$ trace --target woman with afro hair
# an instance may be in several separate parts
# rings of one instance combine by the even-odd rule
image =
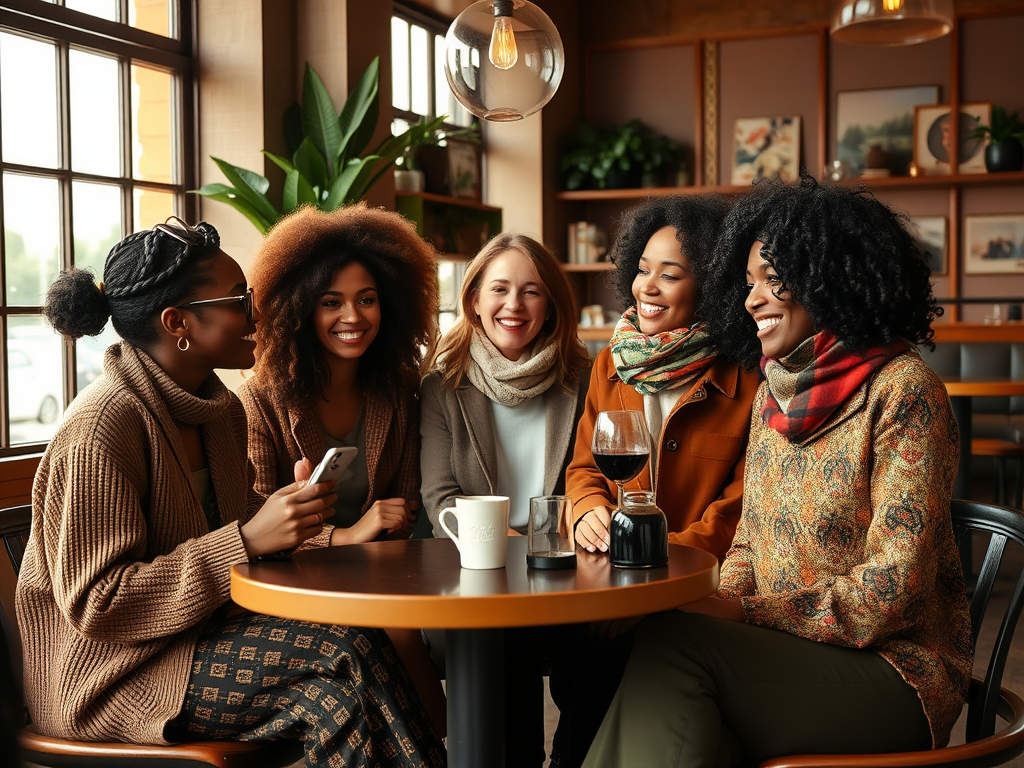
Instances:
[[[325,547],[331,534],[324,523],[334,499],[333,483],[286,482],[267,498],[255,492],[246,450],[246,418],[240,403],[213,372],[217,368],[248,368],[254,363],[254,335],[260,320],[240,266],[220,249],[218,232],[205,222],[193,227],[173,217],[167,223],[129,235],[111,249],[99,284],[92,273],[76,268],[61,274],[48,291],[45,312],[52,327],[69,339],[99,334],[109,319],[122,340],[105,352],[103,375],[78,396],[41,459],[34,482],[32,529],[17,585],[16,604],[24,651],[26,696],[34,728],[42,734],[78,740],[148,744],[201,740],[303,741],[307,766],[344,765],[437,768],[445,763],[444,749],[383,631],[288,620],[245,612],[230,602],[230,567],[296,547]]]
[[[417,396],[422,349],[432,345],[436,336],[437,284],[434,250],[417,235],[413,224],[395,213],[359,204],[328,213],[306,206],[278,221],[257,251],[251,272],[255,298],[263,319],[256,331],[257,351],[255,374],[238,390],[249,424],[249,455],[256,470],[256,490],[267,496],[289,481],[296,461],[311,471],[329,448],[353,446],[358,453],[335,487],[333,525],[328,525],[331,546],[362,543],[385,537],[408,537],[415,520],[420,488]],[[388,631],[439,731],[443,736],[445,707],[442,688],[417,631]]]
[[[945,745],[965,699],[972,666],[971,628],[961,569],[948,510],[958,458],[957,429],[944,387],[915,349],[932,338],[930,323],[938,315],[926,265],[901,217],[863,190],[820,185],[805,175],[797,186],[765,181],[736,204],[726,222],[700,306],[722,348],[765,376],[754,403],[746,465],[742,518],[723,564],[718,594],[646,620],[637,630],[633,656],[585,765],[713,766],[745,764],[792,753],[852,753],[918,750]]]
[[[729,547],[740,516],[744,457],[752,401],[759,379],[722,353],[697,305],[708,277],[712,250],[729,206],[720,196],[703,196],[653,198],[626,212],[613,248],[615,290],[624,310],[608,346],[599,353],[592,370],[585,411],[579,425],[573,458],[568,468],[566,486],[573,499],[572,521],[577,543],[592,552],[608,550],[610,518],[617,501],[617,487],[597,469],[591,446],[597,413],[607,410],[642,410],[652,437],[651,465],[626,485],[627,489],[656,491],[658,504],[667,515],[670,542],[704,549],[721,559]]]

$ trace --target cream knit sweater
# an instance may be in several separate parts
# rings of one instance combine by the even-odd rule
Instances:
[[[76,398],[40,463],[34,482],[32,531],[18,582],[17,609],[24,651],[26,697],[36,729],[44,734],[87,740],[116,740],[146,744],[165,743],[163,727],[180,712],[198,635],[206,618],[229,600],[229,567],[248,560],[238,526],[260,507],[261,499],[251,492],[253,477],[246,458],[246,419],[238,399],[212,374],[195,397],[178,388],[147,355],[125,342],[107,349],[103,377]],[[202,426],[204,443],[223,526],[211,532],[192,486],[190,472],[174,420]]]

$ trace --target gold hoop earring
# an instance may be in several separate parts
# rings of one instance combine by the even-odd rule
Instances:
[[[188,339],[184,337],[179,337],[176,345],[179,350],[183,352],[187,352],[190,347],[190,343]],[[184,340],[184,346],[181,345]]]

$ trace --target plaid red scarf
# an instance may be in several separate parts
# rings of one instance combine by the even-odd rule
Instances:
[[[909,348],[907,340],[897,339],[885,346],[869,348],[861,354],[851,353],[830,331],[822,331],[799,345],[790,355],[782,359],[762,357],[761,368],[767,383],[767,396],[760,412],[763,422],[793,442],[800,442],[820,427],[866,381],[882,366]]]

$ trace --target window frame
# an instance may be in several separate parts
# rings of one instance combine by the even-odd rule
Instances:
[[[424,118],[429,119],[437,117],[436,81],[434,75],[437,64],[435,54],[434,35],[439,35],[443,40],[453,20],[438,14],[432,14],[423,9],[415,7],[399,2],[393,2],[391,16],[401,19],[409,24],[425,28],[430,36],[428,47],[428,71],[430,75],[427,82],[428,115],[422,115],[411,110],[400,109],[392,105],[393,120],[400,120],[412,125]],[[407,79],[412,83],[412,70],[414,66],[411,48],[411,33],[407,54],[408,66]],[[461,130],[464,126],[445,121],[441,126],[450,131]],[[394,66],[393,51],[392,53],[392,66]]]
[[[172,194],[174,213],[193,222],[199,213],[199,200],[186,192],[195,188],[199,175],[197,102],[195,0],[170,0],[173,18],[170,38],[39,0],[6,0],[0,10],[0,31],[40,40],[55,46],[58,99],[58,136],[60,159],[56,169],[6,162],[0,154],[0,180],[9,172],[57,180],[59,193],[59,218],[61,226],[59,269],[64,270],[75,265],[73,218],[73,182],[100,182],[116,186],[121,190],[121,236],[134,232],[135,194],[139,188]],[[120,176],[104,175],[72,170],[70,117],[69,58],[72,49],[101,53],[118,59],[122,144]],[[171,107],[175,132],[172,136],[175,180],[170,183],[133,178],[132,154],[132,99],[131,70],[133,63],[172,74]],[[10,390],[8,363],[9,319],[20,317],[39,317],[43,305],[11,306],[7,302],[6,239],[0,236],[0,458],[39,453],[50,439],[11,446]],[[76,343],[62,340],[62,387],[65,410],[77,394]],[[3,186],[0,182],[0,235],[5,231]],[[128,0],[118,0],[120,17],[128,19]]]

